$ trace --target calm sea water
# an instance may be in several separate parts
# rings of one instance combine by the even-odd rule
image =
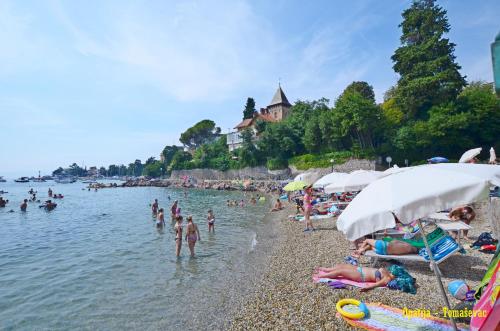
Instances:
[[[221,192],[209,190],[189,190],[186,198],[182,190],[151,187],[104,189],[97,192],[81,190],[86,184],[18,183],[0,183],[0,190],[9,191],[3,197],[11,201],[6,208],[0,208],[0,329],[13,330],[48,329],[97,329],[102,330],[191,328],[202,320],[209,320],[223,313],[224,293],[238,285],[233,282],[240,277],[256,242],[256,234],[263,229],[263,216],[269,207],[267,203],[237,207],[226,207],[226,200],[249,199],[241,192]],[[200,228],[202,241],[196,244],[197,258],[190,258],[187,243],[183,242],[181,258],[176,259],[173,227],[167,216],[165,230],[155,228],[149,205],[157,197],[161,206],[168,210],[173,200],[178,199],[184,216],[191,214]],[[23,198],[28,198],[27,191],[33,186],[42,202],[46,199],[49,185],[55,193],[64,194],[55,210],[48,212],[38,208],[39,203],[29,203],[28,212],[20,213],[19,206]],[[214,210],[216,217],[216,234],[207,234],[206,213],[210,207]]]

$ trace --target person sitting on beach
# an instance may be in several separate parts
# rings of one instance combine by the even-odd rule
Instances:
[[[468,225],[470,224],[472,220],[474,220],[476,215],[474,210],[469,206],[462,206],[452,209],[451,211],[448,216],[449,216],[451,220],[456,221],[460,220]],[[463,232],[463,236],[465,240],[469,240],[468,236],[468,230],[462,230]],[[456,239],[458,235],[458,231],[453,231],[452,236],[455,240]]]
[[[179,257],[180,255],[181,248],[182,244],[182,230],[183,232],[182,222],[183,218],[179,214],[179,216],[175,218],[176,222],[174,228],[176,236],[175,238],[176,246],[176,256]]]
[[[172,221],[175,220],[176,220],[176,213],[178,204],[178,200],[175,200],[172,206],[171,207],[171,215]]]
[[[272,207],[271,212],[279,211],[283,209],[283,206],[280,200],[281,199],[277,199],[276,204],[275,202],[273,209]]]
[[[21,212],[22,211],[26,211],[27,207],[28,203],[27,205],[28,199],[24,199],[23,203],[20,205]]]
[[[385,268],[376,268],[356,266],[349,264],[339,264],[329,268],[323,268],[321,267],[316,270],[316,275],[322,278],[329,278],[334,279],[339,278],[343,278],[358,282],[370,282],[374,284],[359,289],[363,292],[379,287],[384,287],[396,277]]]
[[[214,233],[215,231],[214,227],[215,223],[215,217],[212,210],[210,209],[209,208],[207,217],[208,227],[208,232],[210,233],[211,229]]]
[[[152,213],[154,217],[157,216],[158,210],[158,201],[159,200],[155,199],[153,204],[151,205]]]
[[[161,227],[165,225],[164,216],[164,209],[162,208],[160,208],[156,216],[157,216],[156,225],[157,227]]]
[[[357,250],[353,254],[354,257],[358,257],[368,250],[374,250],[376,254],[383,255],[399,255],[414,254],[418,253],[418,249],[415,247],[403,241],[395,240],[388,242],[381,240],[365,239]]]
[[[200,234],[197,226],[193,221],[192,216],[188,216],[187,218],[188,224],[187,226],[185,239],[188,243],[189,249],[190,249],[191,257],[194,257],[195,253],[194,248],[195,250],[195,247],[196,241],[201,240]]]

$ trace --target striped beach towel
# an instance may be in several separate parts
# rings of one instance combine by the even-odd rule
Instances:
[[[438,262],[445,257],[459,249],[459,246],[454,239],[449,236],[445,236],[431,246],[431,251],[433,255],[435,261]],[[427,249],[425,247],[419,250],[419,255],[429,261],[430,259],[428,255]]]

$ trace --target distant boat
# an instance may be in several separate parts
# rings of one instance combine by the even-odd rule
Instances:
[[[24,183],[29,182],[29,178],[27,177],[20,177],[20,178],[13,180],[16,182],[20,183]]]
[[[60,176],[53,180],[57,183],[67,184],[76,182],[76,178],[70,176],[66,176],[64,177]]]
[[[40,177],[32,179],[33,182],[45,182],[45,179],[41,178],[43,177]]]
[[[4,176],[0,176],[0,182],[6,182],[6,180],[2,177]]]
[[[97,181],[92,179],[86,179],[88,180],[83,180],[82,183],[89,184],[93,184],[97,183]]]

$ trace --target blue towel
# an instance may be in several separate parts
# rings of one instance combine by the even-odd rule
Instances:
[[[431,251],[433,255],[435,261],[439,261],[455,250],[459,246],[450,236],[446,236],[441,239],[433,244],[431,247]],[[429,256],[425,247],[419,250],[419,255],[423,257],[428,261],[430,260]]]

